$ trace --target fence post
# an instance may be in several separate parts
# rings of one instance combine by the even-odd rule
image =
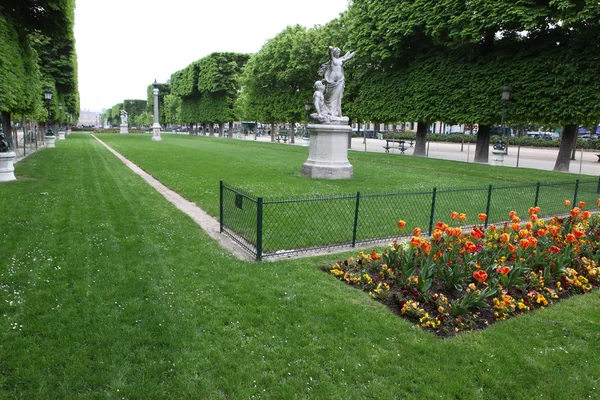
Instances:
[[[573,202],[573,207],[575,207],[577,203],[577,199],[579,183],[579,179],[577,179],[575,183],[574,197]]]
[[[220,204],[219,211],[220,229],[220,233],[223,233],[223,223],[224,225],[223,218],[223,214],[224,206],[223,202],[224,196],[224,184],[223,180],[220,180]]]
[[[540,182],[537,182],[536,186],[536,190],[534,203],[534,207],[537,207],[539,198],[540,184]]]
[[[262,261],[262,231],[263,209],[263,198],[259,197],[257,200],[257,234],[256,253],[257,261]]]
[[[353,247],[355,247],[356,243],[357,228],[359,211],[360,196],[360,192],[357,192],[356,197],[355,213],[353,229],[352,246]]]
[[[435,209],[436,198],[437,188],[433,188],[432,197],[431,211],[429,225],[429,235],[431,236],[433,229],[433,223],[434,219]]]
[[[484,228],[487,229],[488,225],[489,217],[491,202],[491,198],[493,187],[492,189],[492,184],[489,184],[488,191],[488,195],[486,209],[486,218],[484,224]]]
[[[599,175],[597,190],[597,194],[600,194],[600,177]]]

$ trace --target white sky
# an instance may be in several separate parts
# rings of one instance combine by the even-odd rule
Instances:
[[[82,110],[100,111],[128,99],[146,99],[146,87],[156,79],[160,82],[166,82],[174,72],[213,52],[225,52],[256,53],[268,39],[272,38],[288,26],[298,24],[308,27],[325,24],[334,19],[347,8],[347,0],[111,0],[77,0],[75,14],[75,35],[78,64],[79,90]]]

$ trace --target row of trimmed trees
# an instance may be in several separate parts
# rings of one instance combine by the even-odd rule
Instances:
[[[599,45],[600,3],[586,0],[523,1],[389,0],[353,0],[348,10],[326,25],[309,29],[299,26],[288,27],[266,43],[256,54],[213,53],[172,74],[170,81],[161,87],[160,122],[193,124],[222,125],[235,120],[256,121],[274,124],[280,122],[303,122],[305,118],[304,102],[312,96],[319,66],[327,60],[327,46],[332,45],[356,52],[356,57],[345,66],[346,78],[343,112],[355,122],[395,123],[405,121],[418,121],[415,155],[424,155],[427,126],[436,121],[452,124],[479,124],[475,161],[487,163],[491,126],[499,124],[502,110],[501,87],[511,86],[511,99],[506,111],[506,123],[516,126],[535,125],[561,127],[563,132],[555,170],[567,170],[579,125],[594,127],[600,119]],[[150,85],[148,91],[148,110],[153,106]]]
[[[73,122],[78,119],[80,111],[77,72],[77,61],[73,28],[74,20],[75,0],[3,0],[0,6],[0,70],[0,111],[2,118],[2,128],[9,141],[14,142],[11,125],[13,121],[29,121],[44,122],[49,119],[57,123],[66,123],[68,114]],[[49,89],[53,92],[49,108],[44,99],[44,92]],[[64,106],[59,110],[59,103]]]

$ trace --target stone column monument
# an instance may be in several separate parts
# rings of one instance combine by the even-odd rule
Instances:
[[[152,133],[153,131],[152,141],[162,141],[160,134],[161,127],[159,123],[159,119],[158,96],[159,92],[158,85],[156,78],[153,84],[154,107],[153,108],[154,113],[153,114],[154,122],[152,126]]]
[[[329,61],[321,66],[319,73],[324,79],[315,82],[314,105],[316,112],[309,115],[312,122],[306,126],[310,134],[309,157],[302,167],[302,175],[306,177],[325,179],[348,179],[353,177],[353,168],[347,157],[347,149],[348,135],[352,132],[349,123],[349,118],[342,115],[341,104],[345,83],[343,68],[343,63],[354,56],[354,52],[349,52],[340,57],[340,49],[329,46]]]
[[[128,113],[124,110],[120,110],[120,117],[121,121],[120,128],[120,134],[128,134]]]

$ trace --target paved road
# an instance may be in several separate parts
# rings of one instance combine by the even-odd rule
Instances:
[[[524,168],[547,170],[553,170],[559,149],[521,147],[520,152],[517,147],[509,146],[508,153],[504,159],[502,166],[515,167]],[[471,144],[430,142],[429,147],[428,157],[432,158],[468,162],[473,162],[475,145]],[[569,172],[596,176],[600,175],[600,163],[596,154],[600,154],[600,150],[583,152],[583,159],[581,159],[581,151],[577,151],[576,160],[571,160]],[[366,145],[361,138],[353,138],[351,151],[363,151],[384,153],[385,140],[373,139],[366,139]],[[412,156],[413,148],[408,148],[404,155],[400,154],[398,150],[390,150],[390,156]],[[268,135],[258,136],[257,140],[263,142],[271,142]],[[296,145],[303,145],[303,140],[298,139]],[[246,140],[254,140],[254,135],[249,135]],[[489,160],[492,162],[491,146]],[[278,145],[290,145],[287,144],[274,143]]]

